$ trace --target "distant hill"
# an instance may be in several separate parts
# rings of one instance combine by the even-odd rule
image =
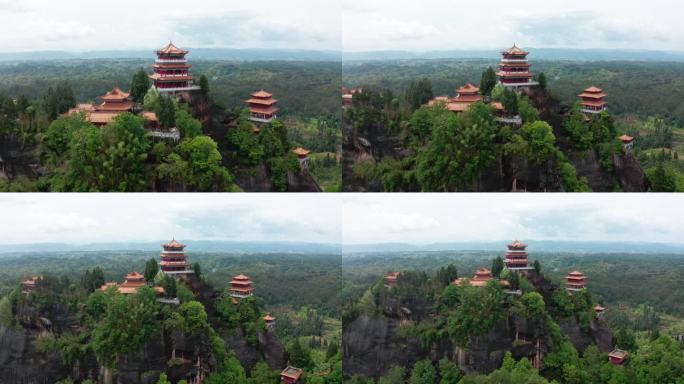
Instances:
[[[334,244],[302,243],[290,242],[250,242],[228,241],[189,241],[183,241],[189,252],[222,252],[235,254],[268,253],[292,253],[315,254],[339,254],[341,251],[339,246]],[[160,245],[167,241],[135,242],[78,244],[52,243],[22,244],[12,244],[0,246],[0,255],[4,253],[33,252],[59,252],[82,251],[161,251]]]
[[[342,56],[341,52],[333,51],[298,50],[243,49],[187,48],[191,51],[189,58],[193,60],[222,60],[245,61],[340,61]],[[82,59],[154,59],[153,49],[149,50],[117,50],[76,52],[64,51],[42,51],[20,52],[0,52],[0,61],[36,61]]]
[[[531,53],[531,57],[535,60],[559,60],[582,61],[652,61],[675,62],[684,62],[684,52],[672,51],[619,50],[597,49],[565,49],[543,48],[525,48]],[[371,61],[394,60],[435,59],[491,59],[500,58],[499,50],[446,50],[444,51],[427,51],[423,52],[409,51],[379,51],[357,52],[344,52],[342,61]]]
[[[684,254],[684,244],[641,243],[619,242],[584,242],[562,241],[531,241],[525,241],[530,252],[558,252],[581,253],[623,253]],[[414,244],[391,243],[343,245],[343,254],[364,253],[422,252],[429,251],[499,251],[504,252],[509,241],[504,240],[493,242],[468,242],[438,243],[418,245]]]

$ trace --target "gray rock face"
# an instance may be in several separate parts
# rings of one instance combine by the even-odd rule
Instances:
[[[58,379],[69,375],[69,370],[62,363],[61,357],[53,354],[45,355],[38,353],[32,345],[36,335],[27,330],[19,329],[10,329],[0,326],[0,384],[35,383],[53,382]]]
[[[226,342],[228,348],[232,349],[242,366],[249,372],[255,366],[257,362],[263,359],[269,366],[272,370],[280,370],[284,368],[287,362],[286,353],[285,349],[275,333],[262,331],[257,336],[257,345],[250,344],[244,332],[240,329],[236,329],[221,335]]]

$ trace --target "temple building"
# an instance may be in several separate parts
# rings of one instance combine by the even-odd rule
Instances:
[[[607,110],[607,103],[605,100],[606,95],[602,89],[593,86],[586,89],[579,95],[578,95],[581,99],[581,112],[589,114],[598,114],[606,110]]]
[[[527,245],[517,240],[507,245],[508,250],[505,255],[505,263],[506,267],[510,270],[525,270],[534,269],[531,267],[529,267],[528,258],[528,254],[526,250]]]
[[[633,148],[634,141],[634,137],[624,134],[617,138],[623,143],[623,148],[624,148],[626,152],[630,152]]]
[[[287,366],[280,374],[281,378],[281,383],[290,384],[300,383],[300,380],[303,374],[303,369],[297,368],[291,366]]]
[[[64,116],[71,116],[80,113],[84,113],[86,121],[98,126],[103,126],[112,122],[118,116],[123,113],[133,111],[134,103],[129,100],[129,93],[122,91],[119,87],[115,87],[111,90],[98,98],[103,102],[100,104],[80,103],[65,113]],[[156,116],[154,112],[145,112],[143,115],[149,124],[154,124],[157,120]]]
[[[603,318],[605,314],[606,308],[602,306],[599,304],[597,304],[594,308],[596,316],[596,319],[603,319]]]
[[[186,93],[192,91],[198,90],[199,86],[194,85],[194,77],[190,75],[189,71],[191,67],[185,57],[190,51],[180,49],[171,42],[168,45],[156,51],[157,58],[155,62],[152,66],[154,73],[149,76],[153,83],[153,87],[162,94],[169,94]]]
[[[483,97],[479,93],[480,89],[471,83],[468,83],[456,90],[456,96],[452,98],[448,96],[438,96],[428,102],[428,107],[432,107],[439,104],[443,104],[446,109],[457,114],[467,111],[472,104],[483,101]],[[489,104],[494,110],[496,114],[503,111],[503,107],[501,103],[493,102]]]
[[[310,151],[301,147],[297,147],[299,148],[296,148],[292,151],[298,158],[300,166],[301,169],[304,170],[308,169],[309,161],[309,157]]]
[[[620,365],[624,363],[627,359],[629,356],[629,352],[617,348],[608,354],[609,360],[612,364],[616,365]]]
[[[100,289],[102,291],[107,291],[111,287],[115,287],[118,293],[124,294],[126,295],[135,294],[140,287],[147,285],[143,275],[135,271],[128,274],[124,277],[124,282],[120,284],[113,282],[108,282],[101,286]],[[163,287],[156,286],[152,289],[159,295],[163,295],[165,292]]]
[[[272,94],[262,90],[251,94],[251,98],[245,101],[250,111],[250,120],[256,122],[265,123],[269,123],[276,119],[279,109],[277,106],[278,100],[274,99]]]
[[[585,276],[582,272],[578,271],[573,271],[568,274],[566,280],[566,290],[570,293],[580,291],[586,288]]]
[[[174,275],[179,275],[192,274],[195,272],[191,269],[184,250],[186,245],[182,244],[174,239],[170,242],[162,245],[163,250],[161,254],[159,265],[161,271],[167,274]]]
[[[384,278],[385,286],[390,287],[395,286],[397,283],[398,276],[402,273],[398,272],[389,272],[385,273]]]
[[[502,59],[499,65],[499,71],[497,75],[501,84],[506,87],[513,88],[523,88],[537,85],[538,83],[532,80],[533,76],[530,72],[530,65],[527,59],[529,53],[521,49],[515,45],[511,48],[502,52]]]
[[[364,91],[363,90],[362,88],[355,88],[351,89],[344,87],[342,89],[342,95],[343,109],[347,109],[352,107],[353,105],[353,96],[356,94],[360,94]]]
[[[232,297],[236,299],[241,299],[249,297],[253,295],[253,289],[252,282],[249,277],[243,274],[241,274],[234,277],[230,283],[231,298]]]
[[[42,280],[42,276],[31,276],[26,278],[21,282],[22,292],[22,293],[27,294],[32,293],[30,292],[35,292],[36,288],[36,285],[37,281]]]
[[[479,268],[476,272],[475,276],[469,280],[469,284],[476,287],[482,287],[486,285],[489,281],[494,279],[493,275],[492,275],[490,270],[486,268]],[[454,284],[459,286],[463,284],[465,280],[458,277],[454,282]]]

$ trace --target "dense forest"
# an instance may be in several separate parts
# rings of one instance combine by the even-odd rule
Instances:
[[[1,189],[10,191],[53,190],[84,191],[232,191],[339,190],[341,186],[339,159],[341,136],[338,113],[339,64],[321,62],[271,62],[241,63],[210,61],[196,63],[193,71],[201,81],[202,91],[188,102],[165,103],[165,98],[140,92],[140,75],[146,80],[142,69],[150,64],[139,60],[74,60],[49,62],[13,62],[0,64],[0,138]],[[67,119],[58,116],[78,103],[91,102],[115,86],[132,90],[132,97],[141,107],[159,114],[162,128],[177,127],[181,134],[182,142],[152,139],[145,133],[142,120],[118,119],[100,131],[74,117]],[[281,120],[265,126],[258,136],[243,111],[245,98],[258,89],[269,89],[280,100]],[[309,173],[300,176],[296,160],[288,151],[298,145],[312,150]],[[126,179],[115,173],[131,174]],[[69,180],[83,177],[83,182]]]
[[[349,254],[344,257],[344,331],[345,351],[358,348],[344,355],[345,369],[348,383],[575,383],[679,383],[684,377],[684,322],[678,278],[684,269],[684,259],[681,255],[561,254],[546,253],[533,255],[535,269],[523,275],[508,271],[495,252],[446,252],[408,253]],[[587,289],[580,294],[566,295],[564,287],[564,275],[577,268],[587,275]],[[457,277],[467,281],[479,267],[489,268],[497,279],[480,288],[450,284]],[[364,348],[386,355],[375,363],[383,369],[370,369],[357,359]],[[619,366],[608,363],[607,353],[616,345],[630,353],[628,362]],[[387,331],[374,343],[362,343],[359,338],[368,328],[378,329],[386,323]],[[382,279],[387,271],[401,271],[396,286],[387,286]],[[603,320],[595,319],[593,307],[597,302],[608,308]],[[395,349],[401,344],[410,346],[403,358],[399,358]],[[535,350],[525,348],[531,336],[540,341]],[[505,343],[511,326],[515,331],[512,346]],[[534,365],[540,350],[544,350],[539,370]],[[466,358],[450,357],[453,349]],[[511,295],[509,289],[520,289],[523,294]],[[593,341],[581,335],[587,331]]]
[[[586,177],[589,187],[595,191],[631,190],[629,179],[637,186],[639,178],[645,178],[647,187],[653,191],[684,191],[683,165],[679,160],[681,127],[684,122],[681,85],[684,80],[682,63],[537,61],[532,57],[533,72],[543,76],[543,92],[536,91],[519,100],[523,123],[538,119],[548,122],[553,132],[553,143],[562,154],[540,182],[529,176],[541,190],[585,190],[580,180]],[[455,89],[469,82],[478,84],[485,80],[482,74],[495,65],[495,60],[425,60],[344,62],[343,79],[346,86],[363,88],[374,101],[361,97],[355,108],[365,110],[357,112],[348,111],[344,119],[347,146],[356,150],[345,150],[345,186],[349,185],[349,190],[435,190],[435,186],[419,179],[421,172],[416,154],[429,149],[430,140],[437,140],[438,130],[419,119],[427,114],[419,108],[434,96],[453,95]],[[606,127],[610,133],[626,133],[635,137],[634,164],[624,169],[625,161],[609,161],[617,153],[610,147],[618,145],[612,140],[600,139],[602,127],[582,128],[578,119],[567,118],[567,109],[574,110],[579,92],[591,85],[599,86],[607,93],[611,120]],[[448,158],[438,161],[464,170],[450,172],[455,178],[469,182],[468,190],[499,190],[498,184],[487,185],[487,181],[496,175],[496,162],[505,164],[497,173],[519,173],[521,166],[514,161],[507,170],[507,156],[522,143],[511,140],[507,133],[494,129],[486,151],[473,162]],[[475,137],[464,132],[463,137],[456,138],[466,153],[486,139]],[[359,147],[371,146],[370,156],[358,155]],[[464,131],[470,119],[465,117],[455,132]],[[540,166],[524,161],[522,171]],[[482,86],[485,98],[492,96],[487,86]],[[580,178],[579,185],[571,180],[573,172]],[[464,188],[449,180],[452,189]],[[601,179],[616,179],[611,183],[600,183]],[[561,179],[555,186],[547,180]],[[518,111],[508,108],[506,113],[513,114]],[[530,115],[530,106],[539,113]],[[502,101],[501,97],[494,94],[493,100]],[[486,161],[493,155],[494,161]]]
[[[202,375],[204,383],[267,384],[280,382],[280,371],[287,365],[303,368],[305,383],[341,383],[341,325],[337,294],[341,279],[339,255],[223,254],[201,253],[189,255],[196,274],[178,281],[157,272],[157,255],[141,252],[77,252],[66,254],[40,254],[2,255],[3,274],[0,278],[0,342],[4,351],[18,335],[27,335],[27,342],[11,356],[0,355],[4,382],[15,380],[45,380],[62,384],[108,382],[115,378],[120,382],[162,384],[187,382]],[[98,288],[107,281],[121,281],[123,276],[133,270],[143,273],[150,286],[164,287],[164,297],[180,299],[178,304],[158,302],[152,289],[146,285],[132,295],[117,294],[114,288],[103,292]],[[231,298],[228,281],[239,272],[249,275],[255,288],[255,296],[237,301]],[[40,275],[34,293],[22,293],[18,283],[29,275]],[[277,317],[275,329],[267,328],[262,317],[266,314]],[[34,356],[39,356],[43,363],[29,362]],[[22,368],[24,363],[36,370]]]

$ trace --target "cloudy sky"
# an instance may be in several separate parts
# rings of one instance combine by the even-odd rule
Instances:
[[[283,241],[339,244],[341,231],[341,201],[329,198],[322,194],[162,194],[0,194],[0,210],[3,218],[0,222],[0,237],[5,244],[23,244],[53,242],[79,244],[104,242],[155,241],[172,237],[189,240]]]
[[[250,1],[228,0],[156,0],[150,1],[128,0],[105,1],[77,0],[56,1],[52,0],[0,0],[0,51],[68,50],[72,51],[95,50],[150,49],[160,47],[171,39],[184,47],[208,47],[339,50],[341,43],[341,5],[340,1],[300,0],[270,0]]]
[[[684,36],[684,24],[681,20],[684,8],[681,3],[670,0],[651,0],[646,2],[633,0],[492,0],[483,1],[463,0],[432,0],[410,1],[382,0],[343,0],[343,46],[345,51],[398,50],[414,50],[418,51],[472,49],[498,49],[511,46],[514,42],[523,47],[608,48],[630,48],[664,50],[682,50],[682,40]]]
[[[343,210],[343,244],[394,243],[420,244],[446,242],[520,240],[630,241],[672,243],[684,243],[684,227],[681,222],[684,215],[684,195],[605,194],[412,194],[372,195],[345,195]]]

